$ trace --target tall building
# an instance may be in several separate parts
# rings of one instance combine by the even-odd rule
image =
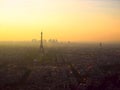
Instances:
[[[43,42],[43,32],[41,32],[41,36],[40,45],[40,54],[43,55],[44,55],[44,51]]]
[[[100,42],[99,46],[100,44],[100,48],[102,48],[102,43]]]

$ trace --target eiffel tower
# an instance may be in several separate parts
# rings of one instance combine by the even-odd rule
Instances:
[[[44,51],[43,42],[43,32],[41,32],[41,36],[40,47],[40,55],[44,55]]]

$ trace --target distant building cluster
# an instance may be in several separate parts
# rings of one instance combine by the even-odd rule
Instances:
[[[60,42],[56,39],[52,39],[46,40],[44,38],[43,42],[46,43],[58,43]],[[42,40],[32,39],[33,44],[34,43],[39,42]]]

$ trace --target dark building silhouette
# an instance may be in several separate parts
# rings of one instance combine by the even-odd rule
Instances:
[[[100,44],[100,47],[102,47],[102,43],[100,42],[99,46]]]
[[[40,54],[43,55],[44,55],[44,51],[43,42],[43,32],[41,32],[41,36],[40,45]]]

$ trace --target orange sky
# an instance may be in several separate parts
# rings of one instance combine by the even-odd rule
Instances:
[[[42,28],[44,33],[44,38],[47,39],[53,38],[62,41],[75,41],[88,42],[86,41],[93,42],[101,42],[99,41],[106,42],[110,42],[114,41],[116,42],[120,42],[120,1],[116,0],[106,0],[102,1],[98,0],[0,0],[0,41],[18,41],[31,40],[34,38],[39,39],[41,30]]]

